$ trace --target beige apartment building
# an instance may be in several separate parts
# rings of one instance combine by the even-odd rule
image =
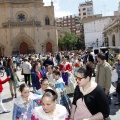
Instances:
[[[93,5],[93,1],[91,0],[87,0],[84,2],[79,4],[79,8],[78,6],[79,11],[79,15],[80,21],[82,18],[86,18],[94,15]]]
[[[58,43],[57,32],[55,23],[54,10],[53,2],[52,1],[50,6],[44,6],[43,0],[0,0],[0,56],[3,55],[7,56],[9,55],[21,53],[22,54],[33,53],[52,52],[57,51],[58,47]]]

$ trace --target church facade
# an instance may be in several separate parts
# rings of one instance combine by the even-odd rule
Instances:
[[[36,53],[53,52],[57,51],[58,47],[58,42],[57,31],[55,23],[54,10],[53,2],[52,1],[50,6],[44,6],[43,0],[0,0],[0,56],[2,55],[6,56],[14,54],[23,54]]]

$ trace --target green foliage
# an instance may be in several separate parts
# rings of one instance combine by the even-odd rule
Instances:
[[[60,37],[58,43],[58,47],[59,45],[60,50],[71,50],[75,48],[77,43],[78,38],[77,37],[75,34],[68,32],[66,32],[65,35]]]

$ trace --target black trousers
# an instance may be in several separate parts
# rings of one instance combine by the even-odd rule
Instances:
[[[30,86],[30,74],[24,74],[25,82],[26,84]]]

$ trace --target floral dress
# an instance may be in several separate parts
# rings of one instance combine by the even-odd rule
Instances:
[[[13,112],[12,120],[17,120],[15,119],[22,120],[30,120],[32,112],[31,112],[34,108],[33,100],[28,99],[30,100],[28,102],[23,100],[21,96],[19,96],[15,101],[14,105]]]
[[[23,100],[22,97],[23,96],[20,96],[15,100],[14,105],[13,111],[12,120],[17,120],[15,119],[20,120],[31,120],[32,111],[36,105],[35,103],[36,99],[37,101],[40,100],[41,100],[42,96],[43,95],[39,95],[30,93],[29,98],[29,100],[27,101]]]

